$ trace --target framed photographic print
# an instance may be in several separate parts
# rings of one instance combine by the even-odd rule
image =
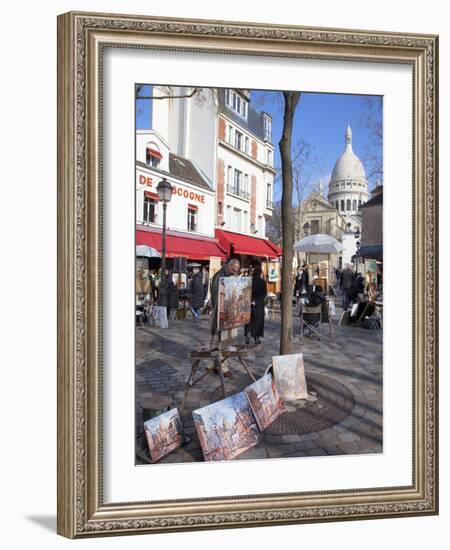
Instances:
[[[71,538],[81,537],[438,514],[437,211],[438,37],[427,35],[71,12],[58,17],[58,533]],[[284,409],[263,378],[269,365],[302,353],[302,375],[288,378],[295,399]],[[230,288],[228,322],[216,315],[225,287]],[[243,391],[250,386],[261,418],[257,423]],[[149,455],[144,423],[153,432],[154,457]]]

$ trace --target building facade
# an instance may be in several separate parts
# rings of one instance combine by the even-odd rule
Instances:
[[[273,166],[274,148],[272,141],[272,119],[267,113],[257,111],[251,104],[249,90],[221,89],[217,91],[218,97],[217,185],[216,189],[217,199],[216,225],[219,229],[265,238],[266,230],[266,220],[272,216],[273,200],[273,187],[275,171]]]
[[[250,91],[246,90],[153,86],[152,91],[152,99],[151,130],[137,131],[136,142],[137,166],[137,222],[150,227],[160,224],[161,210],[151,188],[154,179],[165,175],[175,187],[173,199],[167,210],[167,224],[169,229],[216,240],[220,245],[223,256],[238,256],[245,265],[257,256],[262,262],[277,259],[281,250],[266,238],[266,221],[272,214],[273,189],[275,170],[273,166],[274,148],[272,141],[272,119],[268,114],[257,110],[251,105]]]
[[[157,184],[164,178],[168,179],[172,186],[172,198],[167,208],[166,224],[167,232],[167,257],[184,257],[188,259],[209,261],[211,257],[225,258],[225,254],[214,234],[214,222],[215,194],[208,180],[190,160],[173,153],[165,139],[156,130],[138,130],[136,134],[136,244],[144,244],[161,251],[162,235],[163,209],[157,194]]]

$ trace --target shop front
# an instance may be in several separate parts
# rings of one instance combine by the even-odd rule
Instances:
[[[281,265],[280,258],[282,251],[277,245],[268,239],[255,237],[239,233],[216,229],[216,237],[222,248],[225,250],[227,257],[235,257],[239,258],[243,269],[250,269],[256,262],[260,263],[266,279],[267,283],[268,292],[275,294],[281,291]]]

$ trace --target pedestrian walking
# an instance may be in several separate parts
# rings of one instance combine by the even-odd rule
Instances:
[[[246,343],[250,344],[250,336],[254,339],[255,344],[259,344],[261,342],[260,338],[264,336],[264,315],[265,299],[267,295],[267,284],[264,278],[261,267],[254,267],[252,275],[251,318],[250,323],[245,326]]]
[[[176,311],[178,310],[179,302],[179,295],[178,290],[173,280],[169,280],[167,287],[167,315],[169,319],[176,319]]]
[[[190,295],[191,293],[190,310],[192,312],[193,316],[196,321],[200,320],[202,307],[204,307],[205,297],[203,281],[203,274],[198,267],[193,267],[193,275],[191,280]]]
[[[341,279],[342,297],[343,298],[342,303],[343,310],[346,311],[350,305],[351,297],[351,289],[353,285],[354,279],[354,273],[350,266],[347,264],[341,275]]]

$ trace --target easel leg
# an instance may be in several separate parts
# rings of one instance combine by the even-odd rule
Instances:
[[[217,355],[215,359],[215,366],[219,375],[223,396],[225,399],[226,395],[225,381],[222,366],[222,349],[221,336],[221,332],[217,332],[218,338],[218,351]]]
[[[183,412],[186,400],[192,383],[193,382],[196,371],[200,362],[201,361],[197,359],[192,363],[191,370],[190,374],[186,383],[185,388],[183,400],[180,409],[180,414]]]
[[[247,372],[248,374],[255,383],[256,379],[250,370],[241,356],[242,355],[238,355],[238,358],[241,363]]]

